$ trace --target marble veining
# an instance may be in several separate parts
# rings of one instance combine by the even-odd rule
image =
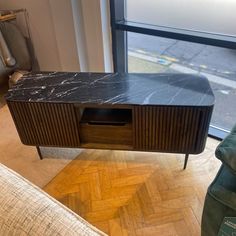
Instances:
[[[214,105],[214,96],[208,81],[205,77],[189,74],[143,74],[97,73],[53,72],[41,72],[39,73],[29,73],[23,76],[13,88],[9,89],[6,99],[10,101],[55,102],[68,102],[73,103],[102,105],[103,104],[116,104],[139,105],[164,105],[187,106],[210,106]]]

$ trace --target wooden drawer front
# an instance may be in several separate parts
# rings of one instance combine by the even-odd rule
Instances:
[[[134,145],[135,149],[139,150],[171,152],[182,153],[200,153],[204,148],[206,137],[207,137],[208,129],[212,111],[212,107],[207,108],[203,107],[184,107],[164,106],[156,107],[152,106],[144,107],[136,106],[134,109],[134,128],[135,136]]]
[[[80,133],[80,137],[81,143],[90,143],[107,144],[128,145],[133,145],[132,138],[132,128],[131,124],[127,124],[122,126],[106,125],[99,125],[84,123],[86,124],[80,124],[80,130],[79,128]]]
[[[15,102],[9,102],[8,104],[16,126],[20,137],[22,142],[27,145],[49,146],[68,147],[79,147],[79,137],[73,105],[71,104],[55,104],[51,103]]]

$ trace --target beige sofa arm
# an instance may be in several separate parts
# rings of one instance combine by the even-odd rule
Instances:
[[[64,235],[68,236],[75,235],[87,235],[91,236],[106,235],[91,225],[86,221],[67,208],[34,185],[22,177],[0,163],[0,235],[42,235],[46,236],[50,235]]]

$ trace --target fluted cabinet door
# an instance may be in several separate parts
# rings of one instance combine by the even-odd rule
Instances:
[[[49,146],[68,147],[78,147],[80,143],[77,124],[75,115],[74,106],[73,104],[52,103],[16,102],[8,102],[9,108],[13,117],[14,121],[22,142],[27,145]]]
[[[135,106],[134,109],[134,149],[138,150],[151,151],[173,152],[180,153],[190,153],[194,154],[199,153],[204,149],[205,142],[208,132],[207,128],[209,124],[212,111],[212,108],[197,107],[159,106]]]

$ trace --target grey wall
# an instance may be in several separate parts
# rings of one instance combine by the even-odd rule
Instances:
[[[36,56],[41,70],[75,71],[79,71],[80,67],[77,49],[71,4],[71,1],[67,0],[42,0],[38,1],[26,0],[0,0],[0,9],[13,9],[26,8],[28,12],[31,34]],[[25,24],[22,16],[19,16],[18,21],[21,26],[23,31],[25,31]]]

